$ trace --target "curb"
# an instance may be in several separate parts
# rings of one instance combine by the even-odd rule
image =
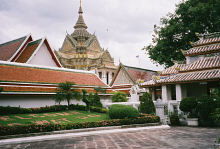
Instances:
[[[111,133],[123,132],[130,131],[134,131],[150,129],[167,129],[171,128],[167,125],[159,125],[159,123],[152,123],[150,124],[138,124],[130,125],[116,126],[106,127],[90,128],[84,129],[70,130],[58,131],[47,133],[38,133],[26,135],[16,135],[12,136],[15,138],[9,138],[1,140],[0,141],[0,145],[14,144],[23,143],[34,142],[43,141],[47,141],[51,140],[68,138],[73,137],[85,136],[102,134]]]

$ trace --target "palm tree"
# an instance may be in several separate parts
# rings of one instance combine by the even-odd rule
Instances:
[[[79,97],[79,92],[78,92],[74,89],[72,88],[74,84],[75,83],[68,82],[64,82],[66,83],[59,83],[58,86],[55,97],[55,101],[60,103],[62,101],[67,101],[68,105],[69,108],[70,102],[71,100],[75,98],[76,99],[78,100],[79,99],[78,95]]]

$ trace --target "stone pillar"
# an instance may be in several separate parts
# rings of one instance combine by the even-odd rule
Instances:
[[[106,76],[106,71],[104,69],[102,72],[102,81],[105,83],[107,83]]]
[[[163,102],[169,102],[167,101],[171,100],[171,87],[166,85],[163,85],[162,88],[162,98]]]
[[[176,99],[177,101],[181,101],[185,96],[186,98],[186,87],[179,84],[176,84]]]
[[[166,124],[167,124],[166,119],[164,113],[164,108],[165,104],[160,100],[162,99],[156,99],[158,100],[154,103],[155,105],[156,111],[156,115],[160,117],[160,119],[161,123]]]
[[[178,113],[180,114],[181,113],[179,107],[180,103],[183,98],[187,96],[186,89],[186,87],[184,85],[176,84],[176,98],[178,105],[177,104]]]
[[[155,101],[156,100],[155,97],[155,88],[152,88],[152,100]]]
[[[150,93],[150,89],[148,88],[146,88],[146,92]]]
[[[110,70],[109,75],[109,85],[111,83],[112,79],[112,72]]]

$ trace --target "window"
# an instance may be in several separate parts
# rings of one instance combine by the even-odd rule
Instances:
[[[102,72],[99,72],[99,78],[102,79]]]
[[[107,72],[106,75],[107,84],[109,84],[109,72]]]
[[[112,73],[112,77],[113,79],[115,74],[113,73]]]

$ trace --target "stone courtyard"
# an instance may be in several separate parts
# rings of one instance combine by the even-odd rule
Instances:
[[[181,127],[180,127],[172,127],[169,129],[154,129],[128,132],[114,133],[109,133],[83,136],[71,137],[63,139],[59,139],[53,140],[28,143],[19,144],[3,145],[0,146],[0,149],[40,149],[38,148],[45,149],[209,149],[218,148],[214,146],[216,138],[220,136],[220,129],[206,128]]]

